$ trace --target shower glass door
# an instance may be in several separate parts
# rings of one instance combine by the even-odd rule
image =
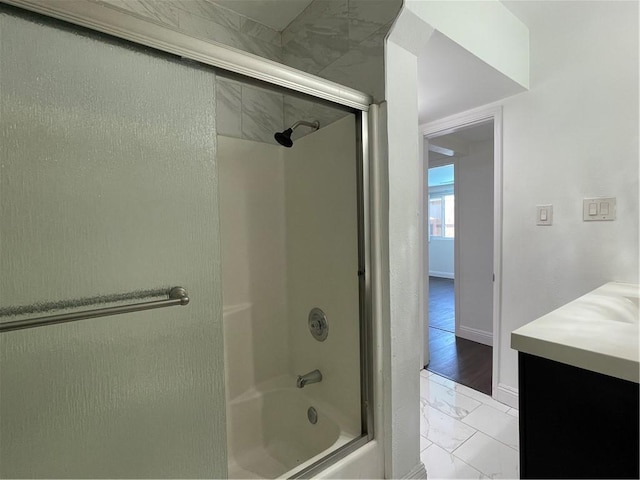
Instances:
[[[0,333],[0,476],[6,478],[162,478],[224,478],[227,474],[220,259],[215,124],[215,75],[198,67],[94,34],[85,33],[1,7],[0,20],[0,322],[100,307],[81,304],[88,298],[108,306],[125,297],[137,301],[179,285],[187,289],[192,302],[188,305]]]

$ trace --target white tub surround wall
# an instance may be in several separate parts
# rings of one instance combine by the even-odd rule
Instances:
[[[456,165],[457,183],[456,207],[458,216],[456,220],[456,234],[459,245],[458,271],[456,277],[459,295],[456,306],[456,335],[474,341],[489,345],[493,343],[493,272],[494,183],[494,156],[493,139],[486,142],[471,143],[468,147],[469,154],[458,159]]]
[[[225,350],[229,428],[229,473],[232,478],[257,478],[280,475],[329,449],[335,449],[360,435],[360,378],[356,192],[356,155],[355,116],[350,116],[297,141],[292,149],[239,139],[219,136],[220,200],[224,294]],[[307,321],[309,310],[314,307],[323,308],[329,320],[329,338],[318,343],[310,334]],[[302,391],[294,387],[296,376],[317,369],[323,373],[323,382],[306,385]],[[320,434],[315,437],[306,416],[306,409],[312,405],[318,410]],[[288,415],[294,416],[288,421],[282,421]]]
[[[222,247],[222,269],[225,330],[225,364],[227,375],[227,396],[230,401],[261,383],[289,372],[289,330],[286,319],[286,282],[284,169],[283,148],[245,140],[218,136],[217,156],[220,176],[220,211]]]
[[[356,151],[355,118],[351,115],[297,142],[285,152],[285,165],[288,316],[291,358],[290,373],[298,375],[319,369],[323,376],[322,382],[305,386],[305,393],[311,398],[319,398],[330,404],[345,417],[343,425],[349,433],[360,435],[360,381],[358,268]],[[308,314],[313,307],[321,308],[327,316],[329,332],[326,341],[320,342],[312,337],[308,327]]]
[[[421,306],[426,300],[421,296],[425,289],[421,282],[420,267],[423,257],[419,239],[423,238],[420,181],[422,175],[421,140],[418,133],[417,90],[417,56],[424,47],[434,29],[419,9],[419,2],[407,1],[392,29],[385,48],[386,64],[386,96],[388,104],[387,132],[388,138],[389,194],[390,318],[385,319],[383,335],[388,335],[387,356],[389,368],[385,370],[385,400],[386,404],[385,432],[390,438],[385,437],[385,472],[387,477],[394,478],[417,474],[419,462],[419,413],[418,409],[419,389],[416,372],[419,368],[423,329]],[[484,36],[495,36],[499,44],[507,44],[514,40],[517,53],[528,59],[528,44],[513,38],[502,28],[493,28],[492,24],[480,24],[477,20],[477,13],[461,12],[454,2],[438,2],[451,7],[449,13],[459,24],[461,29],[469,28],[476,40],[480,42]],[[477,2],[480,6],[487,5],[494,9],[494,2]],[[508,15],[514,22],[520,23],[516,18]]]

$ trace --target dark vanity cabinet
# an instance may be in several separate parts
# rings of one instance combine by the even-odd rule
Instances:
[[[639,437],[639,384],[519,351],[519,384],[520,472],[521,478],[608,478],[639,478]]]

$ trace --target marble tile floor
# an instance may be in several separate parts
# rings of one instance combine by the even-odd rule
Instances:
[[[423,369],[420,373],[420,385],[421,433],[420,454],[427,471],[427,478],[432,479],[506,478],[513,479],[519,478],[518,433],[518,411],[491,398],[491,397]]]

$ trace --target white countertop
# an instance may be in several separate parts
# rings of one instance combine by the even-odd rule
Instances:
[[[638,285],[612,282],[604,285],[581,297],[535,320],[512,332],[511,337],[511,347],[519,351],[626,380],[640,383],[639,341],[639,296],[640,289]]]

